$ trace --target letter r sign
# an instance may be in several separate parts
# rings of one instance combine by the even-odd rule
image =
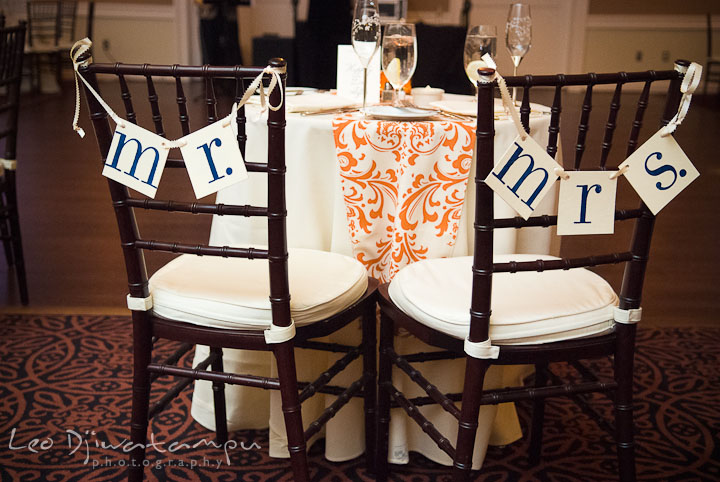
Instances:
[[[243,158],[238,146],[236,137],[231,126],[234,120],[225,118],[188,135],[181,139],[187,143],[180,149],[195,193],[198,199],[206,196],[226,187],[246,179],[248,177]]]

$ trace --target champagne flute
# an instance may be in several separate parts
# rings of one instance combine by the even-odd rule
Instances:
[[[478,69],[486,66],[485,62],[481,59],[483,55],[488,54],[493,58],[496,53],[496,27],[492,25],[477,25],[470,28],[467,33],[464,46],[464,53],[463,58],[464,62],[465,72],[475,89],[476,96],[477,98],[477,81],[479,80]]]
[[[400,89],[408,82],[414,73],[417,63],[417,49],[415,25],[410,23],[387,23],[385,29],[382,44],[382,67],[385,75],[394,90],[393,106],[400,106],[399,93]]]
[[[355,5],[353,22],[351,32],[351,39],[354,50],[360,61],[364,71],[363,88],[363,112],[365,111],[366,103],[367,81],[367,72],[369,64],[380,44],[381,32],[380,18],[374,0],[357,0]]]
[[[532,24],[530,10],[530,6],[522,3],[515,3],[510,5],[506,26],[506,46],[511,56],[514,67],[513,76],[517,75],[517,70],[521,61],[531,47],[532,29]],[[513,103],[516,99],[516,88],[513,88]]]

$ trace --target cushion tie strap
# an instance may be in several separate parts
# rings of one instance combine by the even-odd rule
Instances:
[[[472,342],[466,337],[464,345],[464,350],[466,354],[474,358],[481,359],[498,359],[500,347],[496,346],[493,346],[489,338],[481,342]]]
[[[13,159],[8,159],[0,158],[0,171],[1,173],[3,169],[10,170],[16,170],[17,165],[17,161]]]
[[[127,305],[130,310],[137,311],[150,311],[153,306],[153,299],[151,294],[146,298],[132,297],[129,293],[127,296]]]
[[[282,327],[271,323],[270,328],[264,331],[265,340],[267,344],[277,344],[285,342],[290,340],[294,338],[296,332],[295,325],[293,320],[291,320],[290,326]]]
[[[616,307],[614,309],[614,319],[616,323],[629,324],[637,324],[641,319],[642,308],[633,309],[627,310]]]

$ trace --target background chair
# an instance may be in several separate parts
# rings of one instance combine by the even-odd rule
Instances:
[[[391,407],[402,407],[453,461],[453,480],[469,480],[480,406],[533,399],[530,447],[531,463],[540,461],[545,398],[552,396],[578,397],[595,392],[611,393],[615,410],[615,431],[621,481],[635,480],[632,402],[634,342],[639,311],[644,276],[655,218],[643,203],[637,209],[616,210],[615,221],[635,219],[634,232],[628,250],[604,254],[593,253],[565,259],[538,255],[505,255],[493,257],[493,234],[495,229],[556,225],[557,216],[499,219],[493,217],[494,192],[483,182],[494,166],[493,137],[493,70],[487,69],[479,86],[478,102],[475,242],[474,257],[424,260],[403,268],[390,283],[378,288],[381,311],[378,417],[378,480],[388,479],[388,431]],[[605,170],[620,114],[620,96],[624,84],[644,84],[628,128],[627,156],[636,149],[653,82],[670,81],[661,125],[665,125],[677,110],[680,98],[680,83],[688,62],[678,61],[675,70],[655,72],[509,77],[506,85],[521,88],[524,94],[520,111],[524,126],[529,126],[531,89],[538,86],[555,88],[547,152],[555,157],[560,130],[577,139],[573,170],[579,170],[585,149],[585,137],[590,124],[593,86],[601,84],[615,84],[599,157],[599,170]],[[444,394],[421,373],[423,361],[462,357],[467,361],[462,393]],[[536,370],[533,386],[483,390],[485,371],[492,365],[532,364]],[[458,420],[458,431],[455,445],[449,436],[440,433],[418,408],[430,404],[438,404]],[[393,347],[395,329],[403,328],[424,342],[442,351],[400,356]],[[567,118],[561,122],[563,91],[568,86],[585,86],[585,93],[579,122],[574,126]],[[626,264],[619,298],[605,279],[586,268],[616,263]],[[427,396],[408,399],[395,385],[390,375],[395,366],[424,390]],[[614,379],[608,379],[593,373],[580,361],[607,356],[614,357]],[[555,374],[550,367],[564,361],[578,371],[568,381]],[[657,124],[651,121],[649,129],[654,133]],[[495,354],[489,343],[500,349]]]
[[[285,165],[284,142],[285,108],[269,112],[267,140],[268,160],[248,159],[246,165],[254,183],[263,172],[267,177],[268,206],[236,206],[188,201],[142,199],[131,194],[125,186],[109,180],[110,193],[116,214],[126,264],[132,309],[134,349],[134,379],[131,436],[133,443],[145,444],[148,420],[161,411],[173,397],[194,380],[213,381],[217,437],[221,442],[227,440],[224,389],[225,383],[280,390],[294,480],[309,481],[305,442],[352,397],[364,397],[368,464],[373,465],[375,386],[375,281],[369,280],[363,266],[354,259],[336,254],[309,250],[290,251],[288,272],[288,251],[286,246]],[[263,68],[233,67],[91,64],[81,67],[80,72],[97,91],[100,77],[120,85],[119,91],[105,97],[105,101],[122,100],[128,122],[140,124],[143,117],[161,137],[174,130],[173,137],[190,134],[192,110],[186,100],[184,80],[195,78],[204,81],[207,113],[204,122],[193,124],[193,131],[219,120],[214,85],[222,79],[233,84],[238,102],[250,80],[263,73]],[[230,247],[175,240],[154,240],[139,236],[137,209],[194,214],[267,217],[268,229],[267,247]],[[277,362],[278,378],[267,378],[250,374],[232,374],[223,372],[222,348],[272,351]],[[294,346],[343,354],[338,362],[311,383],[298,383],[295,368]],[[95,98],[85,90],[102,159],[106,160],[113,136],[106,113]],[[161,112],[155,82],[158,77],[175,80],[178,122],[171,126]],[[338,399],[304,430],[299,404],[319,392],[335,394]],[[362,343],[356,347],[317,341],[350,323],[362,316]],[[347,387],[332,386],[327,382],[363,353],[363,375]],[[175,389],[161,396],[150,409],[150,383],[163,373],[184,378]],[[168,339],[183,343],[178,352],[166,361],[152,361],[152,349],[156,339]],[[197,344],[210,346],[210,356],[192,369],[176,365],[178,359]],[[135,109],[132,96],[131,77],[146,82],[148,105]],[[139,447],[131,453],[130,480],[142,481],[144,450]],[[294,320],[297,330],[295,337],[275,343],[267,341],[265,330],[289,330]],[[244,153],[246,141],[244,106],[237,112],[237,140]],[[144,253],[161,256],[160,268],[148,279]],[[165,185],[158,191],[158,197],[189,190]],[[270,101],[278,106],[286,78],[283,72],[281,86],[272,93]],[[182,159],[169,159],[165,167],[184,167]],[[285,61],[275,58],[270,65],[284,71]],[[168,262],[160,253],[182,254]],[[233,98],[223,102],[229,114]],[[188,227],[188,237],[198,232]],[[163,179],[172,179],[171,173],[165,173]]]
[[[16,155],[20,90],[23,62],[23,53],[26,29],[25,21],[17,26],[11,27],[0,27],[0,140],[4,141],[4,159],[0,159],[0,236],[3,241],[5,255],[8,265],[15,268],[22,305],[28,305],[28,292],[20,228],[16,184]]]
[[[707,30],[707,56],[705,68],[705,81],[703,94],[707,96],[708,86],[711,82],[713,82],[720,84],[720,57],[716,56],[713,56],[712,41],[712,14],[708,13],[706,16]]]
[[[75,28],[77,5],[77,1],[61,0],[28,0],[27,5],[28,39],[25,52],[29,59],[29,63],[31,79],[31,88],[35,91],[39,91],[43,66],[48,65],[54,69],[57,85],[61,82],[62,69],[67,53],[75,41]]]

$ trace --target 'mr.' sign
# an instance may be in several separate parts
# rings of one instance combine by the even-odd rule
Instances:
[[[197,198],[202,198],[219,190],[247,178],[247,172],[230,122],[225,119],[221,120],[188,135],[172,144],[180,147],[191,182]],[[169,151],[167,140],[153,133],[128,122],[117,126],[102,174],[151,198],[155,196]]]

